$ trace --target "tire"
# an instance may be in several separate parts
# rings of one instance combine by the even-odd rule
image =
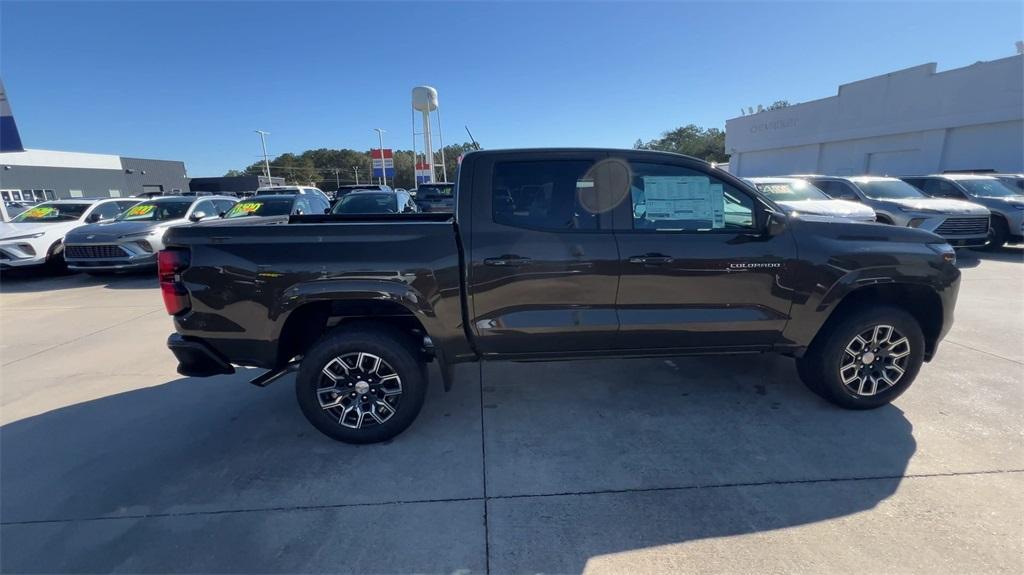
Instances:
[[[422,408],[426,394],[427,381],[422,364],[416,357],[409,339],[402,333],[386,327],[361,326],[327,334],[316,343],[303,358],[296,381],[296,396],[303,414],[311,424],[328,437],[345,443],[364,444],[386,441],[398,435],[412,424]]]
[[[892,402],[910,387],[919,372],[924,356],[924,338],[918,322],[908,313],[898,308],[887,306],[855,310],[826,325],[803,358],[798,359],[797,371],[806,386],[828,401],[843,408],[859,410],[877,408]],[[873,344],[865,347],[861,341]]]
[[[1003,218],[994,216],[991,219],[988,242],[983,249],[990,250],[997,250],[1005,245],[1009,237],[1009,231],[1007,223]]]
[[[50,272],[58,274],[69,273],[64,256],[64,247],[62,241],[57,241],[48,250],[44,265],[44,268]]]

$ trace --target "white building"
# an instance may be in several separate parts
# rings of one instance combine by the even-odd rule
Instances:
[[[931,63],[839,86],[836,96],[731,119],[726,122],[726,151],[731,154],[728,171],[740,176],[760,176],[805,173],[840,175],[877,174],[897,175],[934,173],[950,170],[994,170],[1006,172],[1024,172],[1024,55],[1019,55],[941,72]]]

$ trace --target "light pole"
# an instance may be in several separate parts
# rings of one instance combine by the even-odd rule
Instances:
[[[356,185],[359,185],[359,168],[354,166],[353,170],[355,175],[355,181]]]
[[[267,181],[267,185],[271,187],[272,182],[268,157],[265,139],[265,136],[271,134],[265,131],[259,130],[253,130],[260,135],[263,152],[266,173]]]
[[[383,139],[383,134],[386,130],[378,128],[373,129],[378,133],[380,149],[383,184],[385,186],[387,185],[386,174],[386,169],[384,156]]]

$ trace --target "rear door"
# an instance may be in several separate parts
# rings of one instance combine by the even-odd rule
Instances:
[[[617,304],[620,328],[615,344],[619,350],[763,350],[779,342],[789,316],[793,295],[785,280],[795,267],[796,247],[792,233],[785,229],[771,236],[764,232],[767,205],[738,181],[713,173],[700,162],[661,156],[628,156],[629,198],[615,213],[615,224],[622,264]]]
[[[462,232],[469,235],[467,261],[468,269],[469,315],[478,350],[485,355],[513,357],[518,354],[570,355],[580,352],[611,349],[618,324],[614,307],[618,282],[619,256],[611,225],[611,213],[597,205],[594,167],[605,155],[599,151],[558,152],[489,154],[473,163],[471,218]]]

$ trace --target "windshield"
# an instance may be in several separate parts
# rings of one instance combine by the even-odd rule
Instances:
[[[776,201],[824,200],[832,199],[822,191],[808,182],[800,181],[787,181],[785,182],[775,182],[755,183],[756,188],[770,198]]]
[[[44,203],[24,211],[12,220],[13,223],[48,223],[78,220],[91,204],[85,203],[77,203],[73,204],[67,203]]]
[[[998,180],[994,179],[962,179],[956,180],[960,185],[964,187],[971,196],[980,197],[1009,197],[1019,195],[1021,193],[1010,188]]]
[[[362,214],[385,213],[397,213],[397,204],[395,194],[379,193],[354,193],[349,194],[342,198],[334,208],[333,213],[338,214]]]
[[[268,195],[293,194],[298,194],[300,190],[294,189],[267,189],[265,190],[258,190],[255,195],[257,196]]]
[[[876,199],[912,199],[925,198],[927,196],[909,184],[900,180],[872,180],[868,181],[857,181],[856,184],[869,198]]]
[[[185,200],[181,201],[143,202],[128,209],[117,216],[116,221],[164,221],[184,218],[186,213],[191,205],[193,200]]]
[[[272,216],[287,215],[291,212],[293,201],[290,199],[277,199],[257,201],[244,201],[236,204],[226,213],[225,218],[234,218],[250,216]]]
[[[423,185],[420,185],[417,191],[417,197],[422,198],[427,198],[440,197],[447,198],[453,196],[454,184],[427,184]]]

